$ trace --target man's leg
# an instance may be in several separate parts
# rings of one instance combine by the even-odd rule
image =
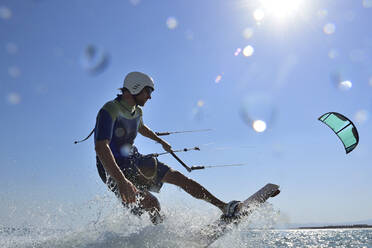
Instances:
[[[189,178],[188,178],[181,173],[177,171],[170,169],[165,175],[162,180],[162,182],[167,183],[169,183],[180,187],[195,198],[204,200],[214,205],[220,209],[223,212],[226,205],[226,203],[220,200],[214,196],[202,186],[198,183]]]
[[[141,191],[139,198],[139,207],[143,209],[150,214],[150,219],[154,224],[158,224],[162,222],[162,218],[160,214],[160,210],[161,210],[159,201],[158,200],[154,195],[147,191]]]

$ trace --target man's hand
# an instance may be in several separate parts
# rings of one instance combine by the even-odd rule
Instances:
[[[123,202],[128,203],[135,203],[136,201],[136,195],[138,191],[134,185],[128,180],[126,180],[117,184]]]

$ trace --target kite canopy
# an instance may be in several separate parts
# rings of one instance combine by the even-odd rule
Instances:
[[[347,153],[351,152],[357,145],[359,141],[359,136],[356,128],[352,122],[349,119],[342,115],[338,113],[334,112],[330,112],[325,114],[324,114],[318,118],[320,121],[324,123],[331,128],[340,139],[342,142],[345,148],[346,152]]]

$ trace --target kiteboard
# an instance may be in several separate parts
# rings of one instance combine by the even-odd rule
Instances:
[[[237,211],[237,217],[227,219],[222,217],[211,224],[210,224],[201,230],[201,240],[204,247],[208,247],[214,242],[221,237],[230,231],[240,223],[244,220],[248,218],[250,214],[267,200],[268,198],[276,196],[280,192],[278,185],[268,183],[262,188],[245,200]]]

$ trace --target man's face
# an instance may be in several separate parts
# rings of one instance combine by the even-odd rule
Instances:
[[[139,94],[135,96],[136,101],[138,105],[143,106],[144,106],[148,99],[152,99],[151,98],[152,89],[149,87],[145,87]]]

